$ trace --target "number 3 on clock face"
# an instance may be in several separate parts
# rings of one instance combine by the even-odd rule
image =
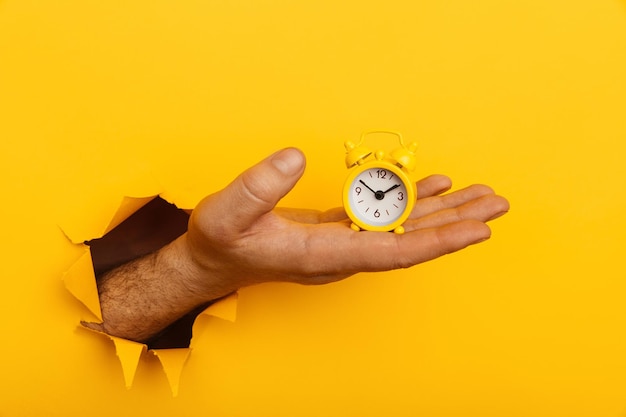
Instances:
[[[377,166],[363,166],[357,167],[347,180],[344,189],[344,206],[349,217],[359,228],[367,230],[388,231],[395,229],[407,219],[414,205],[415,193],[408,177],[404,172],[392,164],[381,164],[379,160]]]

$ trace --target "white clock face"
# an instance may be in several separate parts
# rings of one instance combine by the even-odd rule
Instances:
[[[355,178],[350,187],[349,194],[349,203],[355,215],[359,217],[362,221],[370,225],[381,226],[389,225],[398,219],[404,212],[408,203],[408,199],[406,186],[402,180],[390,170],[381,168],[371,168],[362,172]]]

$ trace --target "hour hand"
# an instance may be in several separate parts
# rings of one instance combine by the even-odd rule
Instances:
[[[385,191],[383,192],[386,193],[393,190],[398,187],[400,186],[400,184],[396,184],[394,185]]]

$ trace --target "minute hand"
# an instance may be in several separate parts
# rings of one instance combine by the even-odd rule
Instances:
[[[390,191],[391,191],[400,186],[400,184],[396,184],[394,185],[385,191],[384,192],[385,194]]]
[[[363,180],[360,180],[358,181],[373,193],[376,194],[376,191],[374,190],[366,184]]]

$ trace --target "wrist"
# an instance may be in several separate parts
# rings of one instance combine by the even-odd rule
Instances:
[[[225,267],[209,261],[206,256],[198,256],[199,252],[193,244],[187,232],[172,243],[173,248],[169,256],[173,257],[172,261],[179,272],[180,270],[181,283],[193,297],[195,297],[202,303],[209,302],[227,295],[238,290],[241,286],[238,282],[229,278]]]

